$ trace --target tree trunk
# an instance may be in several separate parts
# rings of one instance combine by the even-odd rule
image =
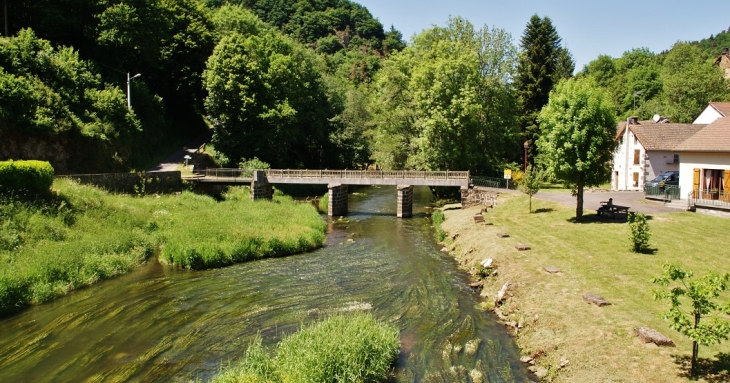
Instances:
[[[692,348],[692,352],[690,372],[691,375],[694,376],[696,375],[696,362],[698,354],[698,344],[696,340],[693,340]],[[695,330],[698,326],[700,321],[701,315],[701,314],[696,312],[695,315],[694,328]]]
[[[576,207],[576,222],[582,222],[583,212],[583,208],[584,200],[583,202],[584,183],[582,177],[583,176],[579,176],[578,181],[576,187],[577,206]]]
[[[532,194],[530,194],[529,197],[529,213],[533,212],[532,211],[531,208],[531,204]]]

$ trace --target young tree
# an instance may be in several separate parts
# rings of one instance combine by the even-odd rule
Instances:
[[[537,122],[538,113],[548,102],[550,92],[555,84],[564,78],[572,76],[574,68],[574,63],[570,54],[567,49],[561,47],[561,40],[549,17],[540,18],[536,13],[529,21],[520,42],[521,52],[517,69],[516,86],[519,96],[521,116],[520,126],[526,140],[536,142],[540,132]],[[530,157],[534,157],[535,151],[535,145],[530,145]]]
[[[545,177],[545,173],[541,170],[529,165],[522,179],[522,189],[523,193],[528,194],[530,198],[529,199],[529,212],[532,213],[531,206],[531,202],[532,196],[536,194],[540,189]]]
[[[696,372],[696,362],[699,344],[708,345],[727,339],[730,332],[730,321],[721,314],[730,315],[730,304],[722,304],[716,301],[722,291],[727,290],[730,279],[730,274],[726,273],[721,275],[714,273],[709,273],[699,278],[692,279],[693,275],[692,271],[686,271],[675,265],[666,264],[664,273],[660,276],[652,279],[652,282],[669,288],[669,290],[655,290],[653,296],[654,300],[668,300],[670,304],[669,311],[662,315],[671,328],[692,339],[693,343],[692,347],[691,370],[693,376]],[[688,303],[691,307],[688,311],[682,310],[682,305]],[[703,317],[708,318],[704,321],[700,321]],[[720,314],[718,317],[712,314]]]
[[[563,80],[551,93],[549,102],[538,115],[541,128],[541,135],[537,142],[543,164],[559,179],[572,187],[577,198],[576,222],[582,221],[583,209],[583,193],[586,186],[597,186],[610,180],[611,162],[612,156],[617,144],[614,138],[616,127],[616,119],[613,106],[605,92],[596,85],[592,78]]]
[[[643,213],[637,213],[631,217],[629,221],[630,233],[630,238],[632,242],[632,251],[639,253],[646,252],[649,248],[650,229],[646,217]]]

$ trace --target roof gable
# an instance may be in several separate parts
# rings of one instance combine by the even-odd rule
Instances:
[[[710,105],[711,106],[723,116],[721,117],[730,117],[730,102],[711,102]]]

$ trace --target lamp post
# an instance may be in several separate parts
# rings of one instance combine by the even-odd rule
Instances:
[[[523,172],[527,173],[526,172],[527,162],[527,153],[530,143],[529,145],[529,141],[525,141],[523,147],[524,145],[524,165]]]
[[[129,72],[127,72],[127,99],[128,109],[131,110],[131,90],[130,86],[131,80],[137,78],[141,76],[141,74],[139,73],[131,77],[130,76]]]

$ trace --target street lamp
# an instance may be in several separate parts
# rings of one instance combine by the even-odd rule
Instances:
[[[127,99],[128,109],[132,110],[131,109],[131,90],[130,86],[131,80],[137,78],[141,76],[141,74],[139,73],[131,77],[130,76],[129,72],[127,72]]]
[[[527,160],[527,153],[530,143],[529,145],[529,141],[525,141],[523,147],[524,145],[524,168],[523,170],[526,174]]]

